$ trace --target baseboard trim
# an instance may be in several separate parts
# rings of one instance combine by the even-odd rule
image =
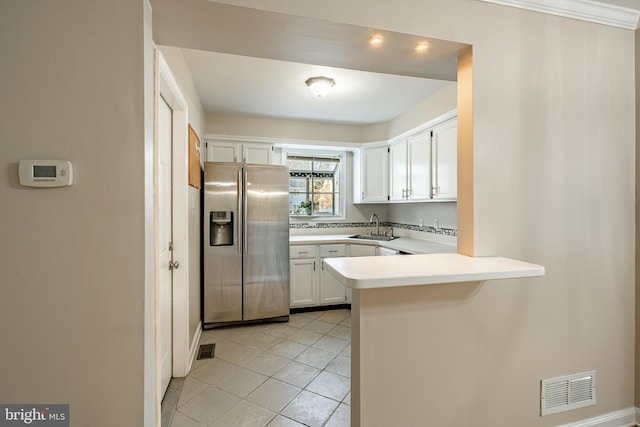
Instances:
[[[199,322],[196,331],[194,338],[191,344],[189,354],[188,363],[185,376],[190,372],[197,353],[197,351],[201,336],[203,331],[202,322]]]
[[[596,417],[576,422],[562,425],[558,427],[635,427],[639,409],[631,407],[626,409],[613,412]]]

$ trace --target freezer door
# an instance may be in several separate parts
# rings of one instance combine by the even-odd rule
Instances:
[[[244,320],[254,320],[288,315],[290,302],[289,291],[289,227],[288,204],[288,167],[282,166],[245,165],[244,174],[245,201],[244,266]]]
[[[242,250],[241,217],[242,172],[240,164],[204,162],[204,234],[203,238],[204,252],[204,279],[203,290],[204,324],[242,320]],[[230,226],[232,230],[229,236]]]

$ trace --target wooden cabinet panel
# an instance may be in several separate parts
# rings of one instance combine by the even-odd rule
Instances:
[[[199,189],[201,186],[201,173],[200,150],[200,140],[190,124],[188,127],[188,138],[189,172],[189,185]]]

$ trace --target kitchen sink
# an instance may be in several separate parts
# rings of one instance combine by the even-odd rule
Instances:
[[[398,238],[394,236],[374,235],[352,235],[354,236],[350,236],[350,238],[359,239],[371,240],[384,241],[390,241],[395,239]]]

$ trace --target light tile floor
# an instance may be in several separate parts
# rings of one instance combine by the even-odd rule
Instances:
[[[238,427],[242,426],[261,427],[288,427],[305,426],[348,427],[350,423],[350,325],[351,319],[349,309],[292,314],[288,323],[262,324],[215,329],[203,332],[200,344],[215,343],[215,358],[195,361],[191,372],[185,380],[171,427]]]

